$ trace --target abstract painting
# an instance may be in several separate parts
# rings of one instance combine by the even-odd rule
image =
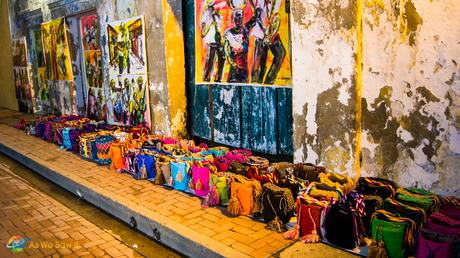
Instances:
[[[196,57],[195,82],[202,84],[210,83],[219,84],[244,84],[289,86],[291,82],[291,71],[289,29],[289,5],[285,4],[287,0],[195,0],[195,51]]]

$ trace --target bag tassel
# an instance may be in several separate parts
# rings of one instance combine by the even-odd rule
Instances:
[[[311,210],[309,209],[308,208],[308,213],[312,223],[313,223],[314,228],[315,229],[311,231],[311,233],[306,235],[301,238],[301,242],[306,243],[318,243],[320,240],[320,238],[316,229],[316,224],[311,214]]]
[[[371,258],[387,258],[389,257],[388,254],[387,250],[386,250],[384,241],[381,238],[379,241],[373,240],[369,247],[368,256],[366,257]],[[378,236],[379,230],[380,228],[380,233],[381,237],[383,237],[382,234],[383,229],[381,227],[377,227],[377,232],[376,236]]]
[[[200,178],[198,178],[196,184],[195,185],[195,189],[201,191],[199,190],[203,190],[203,188]]]
[[[285,231],[284,225],[283,224],[278,217],[277,215],[274,220],[270,221],[266,227],[267,229],[280,233]]]
[[[229,213],[230,213],[234,215],[238,215],[242,212],[242,208],[240,203],[237,197],[235,196],[233,196],[229,202],[227,209]]]
[[[289,230],[283,234],[283,238],[286,240],[290,240],[297,239],[299,236],[299,228],[300,228],[298,224],[297,224]]]
[[[287,240],[297,239],[300,235],[300,224],[299,224],[301,216],[301,208],[299,208],[299,210],[297,218],[297,224],[292,228],[285,233],[283,235],[284,239]]]
[[[313,230],[310,234],[306,235],[301,238],[301,242],[306,243],[318,243],[320,240],[320,238],[316,230]]]
[[[189,189],[191,190],[195,190],[196,188],[195,187],[195,183],[194,185],[193,180],[192,178],[189,182]]]
[[[183,179],[182,174],[179,170],[176,176],[176,181],[178,182],[182,182]]]
[[[173,186],[174,182],[173,177],[171,176],[168,181],[168,185]]]
[[[147,177],[147,173],[145,165],[144,164],[141,170],[141,178],[146,178]]]

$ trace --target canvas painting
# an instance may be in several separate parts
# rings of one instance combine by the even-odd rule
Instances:
[[[83,47],[84,50],[100,50],[99,39],[99,25],[98,16],[96,15],[90,15],[82,17],[81,16],[80,22],[81,20],[81,27]]]
[[[146,64],[145,37],[143,15],[126,20],[109,22],[107,30],[108,37],[109,69],[110,100],[112,104],[112,109],[108,114],[114,123],[119,124],[150,127],[149,95]]]
[[[291,85],[291,71],[289,29],[289,20],[287,0],[195,0],[195,47],[196,59],[195,80],[197,84],[213,83],[218,84],[245,84],[287,86]]]
[[[120,75],[110,81],[111,93],[111,100],[113,107],[114,122],[128,125],[150,127],[150,111],[148,99],[149,99],[149,91],[147,86],[147,77],[144,75]]]
[[[85,70],[86,80],[88,87],[102,87],[102,79],[101,52],[98,50],[88,50],[84,52],[85,60]]]
[[[67,30],[65,20],[64,18],[59,18],[46,23],[41,24],[42,43],[47,71],[47,78],[51,80],[73,80],[73,77],[71,63],[71,59],[67,37]]]
[[[26,67],[27,65],[27,55],[26,51],[27,51],[26,45],[26,41],[25,37],[19,37],[21,38],[13,39],[12,45],[13,44],[12,48],[13,54],[13,66],[19,66]]]
[[[113,75],[128,74],[146,74],[146,70],[145,41],[143,16],[139,16],[125,20],[109,22],[107,26],[109,62],[109,73]]]
[[[12,52],[13,54],[13,77],[15,88],[16,97],[18,101],[19,110],[23,112],[32,113],[34,112],[34,92],[32,86],[32,82],[30,76],[28,62],[27,50],[26,37],[21,37],[13,40]]]
[[[89,87],[91,88],[88,88],[88,92],[87,97],[88,95],[87,108],[87,117],[98,121],[107,119],[106,118],[106,102],[103,90],[102,88],[93,87]]]
[[[74,114],[76,109],[76,105],[75,86],[73,81],[54,80],[47,80],[50,103],[53,113],[58,114]]]

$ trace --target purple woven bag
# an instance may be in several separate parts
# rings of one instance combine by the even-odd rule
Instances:
[[[44,125],[44,130],[43,139],[50,142],[53,141],[53,123],[50,121],[46,121]]]
[[[460,220],[457,220],[439,212],[435,212],[428,218],[426,228],[440,234],[456,236],[460,236]]]

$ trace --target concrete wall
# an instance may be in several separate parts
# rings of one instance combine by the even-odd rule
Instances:
[[[460,56],[460,7],[455,0],[437,1],[422,0],[418,1],[404,0],[337,0],[303,1],[297,0],[292,3],[293,74],[294,80],[293,97],[295,161],[318,162],[338,172],[344,172],[354,176],[377,176],[391,179],[403,186],[413,186],[422,187],[439,193],[460,196],[460,178],[457,173],[460,162],[460,136],[459,132]]]
[[[183,41],[182,24],[182,6],[180,0],[155,1],[143,0],[87,0],[75,1],[53,0],[34,0],[30,1],[20,0],[10,0],[9,5],[11,20],[11,33],[14,37],[27,35],[31,19],[39,14],[44,22],[57,17],[74,15],[95,9],[100,17],[101,26],[101,40],[102,50],[105,51],[105,44],[107,44],[107,34],[106,27],[108,21],[124,19],[143,14],[145,18],[148,72],[150,93],[150,103],[152,127],[154,132],[170,135],[186,135],[186,107],[184,53]],[[104,81],[105,95],[109,96],[107,61],[108,53],[103,53]],[[107,104],[109,109],[111,105],[110,100]]]
[[[1,62],[0,63],[0,107],[3,107],[15,110],[18,110],[18,104],[16,99],[14,86],[13,75],[13,59],[11,50],[12,44],[11,37],[9,37],[10,33],[9,19],[8,12],[8,1],[0,1],[0,35],[2,35],[0,38],[0,57]]]

